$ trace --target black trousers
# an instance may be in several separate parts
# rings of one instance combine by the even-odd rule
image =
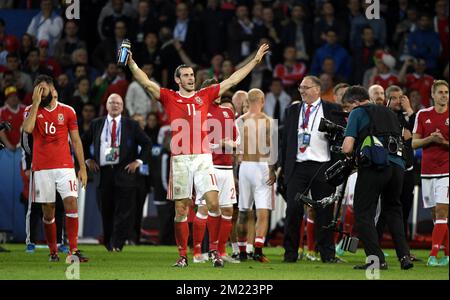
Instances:
[[[101,167],[101,182],[99,190],[99,206],[102,217],[104,240],[104,245],[108,250],[112,250],[114,248],[122,249],[129,236],[129,233],[132,226],[131,222],[132,218],[133,201],[135,200],[136,187],[123,187],[115,184],[114,179],[115,169],[108,167]]]
[[[140,175],[138,178],[138,185],[136,189],[135,198],[132,204],[131,223],[132,224],[129,235],[129,239],[136,244],[140,244],[140,237],[142,225],[143,211],[144,204],[149,191],[148,185],[146,183],[146,178]]]
[[[157,205],[157,210],[159,225],[159,245],[175,245],[174,220],[175,214],[174,205],[174,201],[167,201],[166,203],[161,205]]]
[[[310,188],[312,199],[319,200],[330,195],[336,191],[334,187],[328,184],[325,180],[324,172],[329,167],[330,163],[322,163],[307,161],[308,162],[297,163],[292,177],[287,184],[287,203],[284,236],[284,246],[285,252],[284,256],[286,260],[297,261],[299,242],[299,229],[304,213],[304,207],[303,203],[295,201],[295,197],[297,193],[308,193],[307,189]],[[316,214],[315,226],[316,240],[319,252],[323,261],[335,258],[334,232],[323,228],[331,223],[333,216],[333,206],[315,210]]]
[[[30,242],[34,244],[37,242],[37,238],[39,230],[39,225],[43,217],[42,207],[42,203],[31,203],[31,206],[29,220],[29,238]],[[65,216],[65,211],[63,202],[61,197],[58,192],[56,192],[55,209],[55,219],[57,234],[57,244],[63,244],[64,239],[63,238],[63,232]],[[32,201],[31,197],[28,201]]]
[[[403,222],[405,234],[405,236],[408,240],[408,221],[411,209],[412,209],[414,194],[414,187],[416,179],[415,178],[416,175],[414,170],[409,171],[405,171],[403,181],[403,185],[400,200],[402,207]],[[377,230],[380,242],[381,241],[385,227],[386,227],[386,221],[382,210],[377,225]]]
[[[385,221],[392,236],[398,258],[409,255],[409,248],[406,240],[403,222],[402,209],[400,198],[402,191],[404,172],[402,168],[396,165],[386,167],[382,170],[377,170],[370,168],[359,168],[358,172],[358,176],[355,188],[354,205],[355,229],[364,245],[364,249],[367,256],[373,255],[378,256],[380,263],[385,263],[385,258],[380,246],[376,226],[374,221],[379,197],[381,196],[381,207]]]

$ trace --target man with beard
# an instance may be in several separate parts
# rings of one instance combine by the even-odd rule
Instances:
[[[381,86],[376,84],[371,86],[370,87],[368,91],[370,99],[370,102],[374,103],[378,105],[385,106],[385,95],[384,88]]]
[[[77,249],[78,225],[78,210],[77,206],[78,188],[78,179],[84,188],[87,183],[87,175],[82,144],[78,131],[76,114],[73,108],[58,102],[58,95],[51,77],[44,75],[39,75],[36,80],[32,99],[33,103],[25,109],[23,128],[24,132],[33,135],[34,145],[33,150],[32,169],[34,176],[32,191],[33,202],[42,203],[45,236],[50,250],[50,262],[59,262],[56,237],[55,209],[56,189],[63,199],[66,216],[66,230],[70,248],[70,257],[71,261],[87,262],[89,260]],[[77,180],[68,140],[69,136],[80,168]]]
[[[187,250],[189,231],[187,220],[188,212],[194,187],[199,199],[205,200],[208,208],[208,219],[207,224],[209,231],[210,248],[214,267],[223,267],[223,261],[218,252],[218,245],[221,214],[219,203],[217,181],[213,166],[212,156],[209,149],[208,134],[204,125],[207,119],[208,110],[213,101],[224,94],[228,90],[243,80],[261,61],[270,48],[265,43],[259,49],[254,58],[245,65],[219,84],[213,85],[195,92],[195,78],[193,68],[186,65],[181,65],[175,70],[174,79],[179,88],[178,92],[160,87],[149,79],[145,73],[139,68],[130,55],[128,65],[134,77],[154,98],[159,100],[166,110],[170,120],[172,133],[171,147],[172,157],[168,191],[168,199],[175,200],[175,234],[180,257],[173,267],[188,267]]]

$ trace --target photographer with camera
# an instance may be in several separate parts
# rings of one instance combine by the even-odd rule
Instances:
[[[307,195],[310,190],[313,199],[319,200],[334,194],[335,188],[326,182],[324,173],[333,161],[337,159],[336,155],[330,152],[330,143],[325,133],[319,131],[319,125],[323,117],[329,119],[334,123],[345,124],[345,120],[341,114],[332,113],[341,110],[339,106],[323,101],[320,97],[321,91],[319,78],[312,76],[306,76],[300,84],[298,88],[303,101],[291,105],[287,110],[281,148],[282,167],[287,188],[287,203],[285,223],[284,242],[285,253],[283,262],[296,262],[298,257],[299,239],[299,229],[304,211],[303,203],[296,198],[297,194]],[[315,221],[317,245],[322,261],[326,263],[335,263],[340,261],[335,257],[334,231],[322,228],[329,225],[333,217],[333,206],[322,208],[317,208]]]
[[[383,213],[393,238],[397,255],[400,261],[401,269],[409,269],[414,266],[410,259],[410,254],[403,227],[402,209],[400,199],[405,167],[405,162],[403,158],[403,146],[401,126],[395,114],[387,108],[370,102],[368,92],[362,86],[351,86],[343,96],[343,102],[353,106],[346,129],[344,142],[342,146],[343,153],[350,157],[354,156],[358,165],[358,175],[355,188],[354,202],[355,228],[364,245],[365,252],[369,259],[374,260],[369,256],[377,256],[380,269],[384,270],[388,268],[384,255],[380,247],[374,220],[379,197],[381,196]],[[363,265],[354,266],[354,269],[366,269],[374,265],[370,262]]]

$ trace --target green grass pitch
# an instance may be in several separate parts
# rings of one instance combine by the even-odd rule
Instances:
[[[351,266],[364,262],[364,253],[362,249],[358,250],[357,254],[346,254],[344,257],[349,263],[329,265],[318,262],[299,261],[295,264],[288,264],[282,263],[283,248],[268,248],[264,251],[272,262],[267,264],[251,261],[238,264],[226,264],[224,268],[213,268],[211,263],[199,264],[193,264],[191,257],[187,268],[181,269],[171,267],[177,258],[177,247],[151,246],[127,246],[122,253],[108,253],[102,246],[82,245],[81,249],[91,260],[87,263],[80,264],[80,280],[93,280],[97,279],[112,280],[118,279],[131,280],[139,279],[166,280],[268,280],[272,279],[283,280],[315,280],[319,279],[340,280],[366,280],[365,271],[353,270]],[[40,280],[52,279],[57,280],[66,280],[65,273],[67,266],[64,262],[66,256],[62,254],[60,263],[48,263],[48,249],[37,249],[35,254],[29,254],[24,251],[25,246],[18,244],[8,244],[4,246],[12,252],[6,253],[0,253],[0,280],[8,279],[19,280],[35,279]],[[449,267],[430,268],[425,266],[428,251],[422,250],[412,251],[424,262],[417,262],[412,270],[404,271],[400,269],[393,250],[387,250],[389,270],[381,271],[380,280],[449,280]]]

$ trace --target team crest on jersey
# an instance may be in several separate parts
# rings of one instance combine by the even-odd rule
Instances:
[[[225,118],[229,118],[230,117],[228,113],[229,112],[223,111],[223,114]]]
[[[196,96],[195,99],[196,103],[199,105],[203,104],[203,100],[198,96]]]
[[[58,122],[59,124],[63,124],[64,122],[64,115],[62,114],[58,114]]]

